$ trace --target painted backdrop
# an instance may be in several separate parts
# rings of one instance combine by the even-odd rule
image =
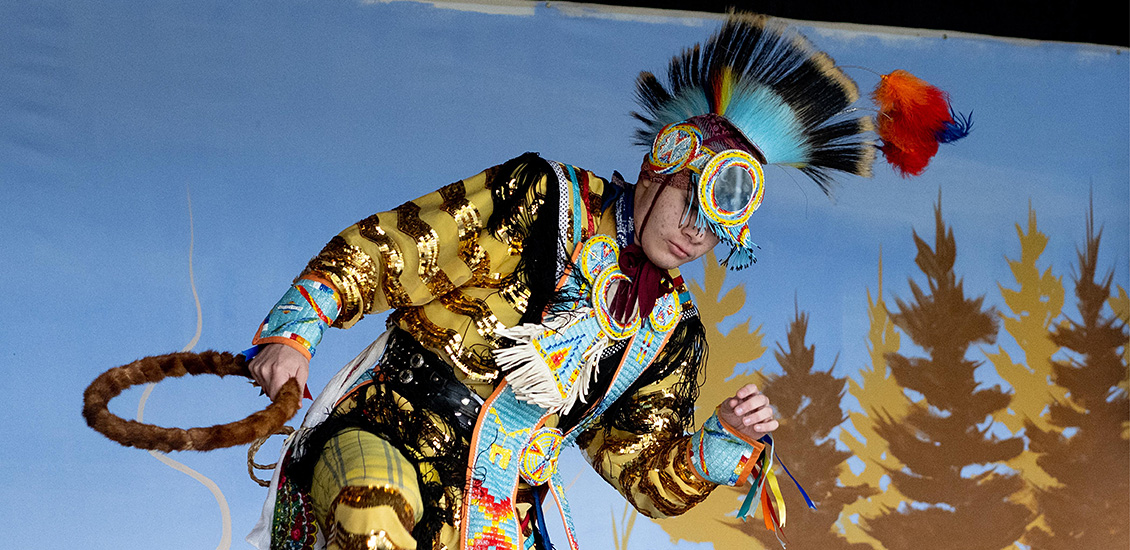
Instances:
[[[246,474],[246,449],[156,457],[111,443],[85,426],[79,414],[82,390],[99,372],[142,356],[186,349],[243,350],[266,311],[325,240],[350,223],[530,150],[607,175],[616,169],[632,177],[644,151],[630,146],[633,81],[639,70],[662,71],[671,55],[717,28],[715,16],[606,9],[566,3],[443,3],[328,1],[72,2],[0,2],[0,273],[8,283],[0,351],[8,399],[0,426],[0,512],[12,521],[3,538],[10,548],[242,548],[266,494]],[[747,379],[763,384],[785,419],[778,435],[782,457],[820,505],[810,513],[787,486],[789,548],[1084,548],[1127,547],[1127,338],[1130,199],[1130,56],[1119,48],[801,23],[805,32],[870,90],[880,73],[903,67],[950,91],[957,109],[974,112],[973,136],[942,151],[922,178],[902,180],[881,165],[873,179],[846,178],[830,200],[795,171],[770,169],[765,203],[751,222],[760,262],[743,273],[689,269],[714,344],[702,411]],[[722,488],[690,517],[661,523],[637,517],[571,450],[562,460],[582,545],[597,549],[777,547],[758,519],[743,524],[732,517],[742,493]],[[200,377],[129,390],[111,404],[116,414],[166,425],[207,425],[243,417],[266,403],[248,383]],[[332,331],[320,347],[309,385],[315,389],[383,329],[380,315],[348,331]],[[273,462],[278,440],[261,449],[257,462]]]

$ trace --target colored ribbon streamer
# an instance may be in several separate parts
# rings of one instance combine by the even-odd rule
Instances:
[[[753,503],[759,500],[768,473],[772,468],[773,446],[774,444],[770,436],[766,435],[761,438],[761,441],[768,444],[769,448],[762,453],[760,457],[760,474],[750,491],[745,498],[736,516],[744,520],[749,515]]]
[[[771,531],[775,531],[775,527],[777,524],[771,501],[767,492],[762,492],[761,497],[761,503],[763,520],[767,530]]]
[[[751,489],[744,499],[737,516],[745,521],[750,514],[750,510],[755,502],[760,501],[763,521],[767,529],[773,532],[784,549],[788,543],[784,531],[786,519],[786,508],[777,477],[772,471],[773,458],[780,464],[786,473],[792,480],[810,508],[817,509],[815,504],[774,450],[774,443],[770,435],[766,435],[759,439],[770,447],[760,456],[761,473]]]
[[[777,479],[774,473],[770,471],[767,476],[768,480],[768,488],[767,493],[771,492],[776,504],[776,509],[779,510],[779,520],[777,524],[783,527],[786,521],[786,508]]]

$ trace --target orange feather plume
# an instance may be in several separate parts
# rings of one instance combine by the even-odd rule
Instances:
[[[880,149],[889,162],[904,177],[921,174],[938,150],[939,142],[950,142],[967,135],[972,121],[965,116],[956,121],[946,93],[903,70],[896,70],[882,77],[872,96],[880,108],[877,118],[878,133],[883,142]]]

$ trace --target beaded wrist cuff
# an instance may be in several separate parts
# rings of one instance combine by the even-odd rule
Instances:
[[[287,344],[303,352],[308,358],[312,357],[325,330],[331,325],[338,315],[341,307],[340,299],[332,286],[319,281],[307,278],[298,279],[282,298],[272,309],[261,325],[253,340],[253,344],[280,343]]]
[[[700,475],[706,480],[722,485],[736,486],[744,483],[754,468],[765,444],[755,441],[749,441],[721,422],[716,411],[692,437],[689,451],[691,461]]]

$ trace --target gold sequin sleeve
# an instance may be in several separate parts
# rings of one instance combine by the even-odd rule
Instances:
[[[527,308],[530,289],[513,274],[521,258],[526,228],[546,199],[557,196],[557,180],[551,170],[538,171],[516,160],[444,187],[432,193],[362,220],[335,236],[309,264],[304,272],[318,274],[341,292],[342,308],[333,326],[348,328],[367,314],[395,309],[388,321],[404,329],[455,367],[459,378],[486,395],[500,375],[490,351],[497,345],[496,329],[516,325]],[[495,232],[486,229],[499,196],[514,197],[516,192],[526,194],[511,219],[503,219]],[[586,172],[586,191],[599,198],[604,181]]]
[[[672,388],[681,374],[677,372],[664,379],[643,388],[632,396],[629,406],[630,424],[639,427],[639,432],[604,426],[589,429],[577,441],[591,465],[641,513],[649,517],[658,518],[680,515],[706,498],[716,485],[699,477],[689,459],[690,436],[682,432],[674,408],[676,397]]]
[[[341,292],[343,307],[334,326],[349,327],[366,314],[387,310],[423,306],[441,297],[480,324],[490,322],[483,310],[490,309],[478,300],[452,292],[469,284],[480,288],[500,288],[503,277],[515,268],[521,249],[510,242],[503,242],[483,229],[494,208],[487,180],[491,175],[488,170],[387,211],[372,215],[347,228],[334,238],[309,262],[306,272],[320,273]],[[508,288],[510,294],[521,294]]]

